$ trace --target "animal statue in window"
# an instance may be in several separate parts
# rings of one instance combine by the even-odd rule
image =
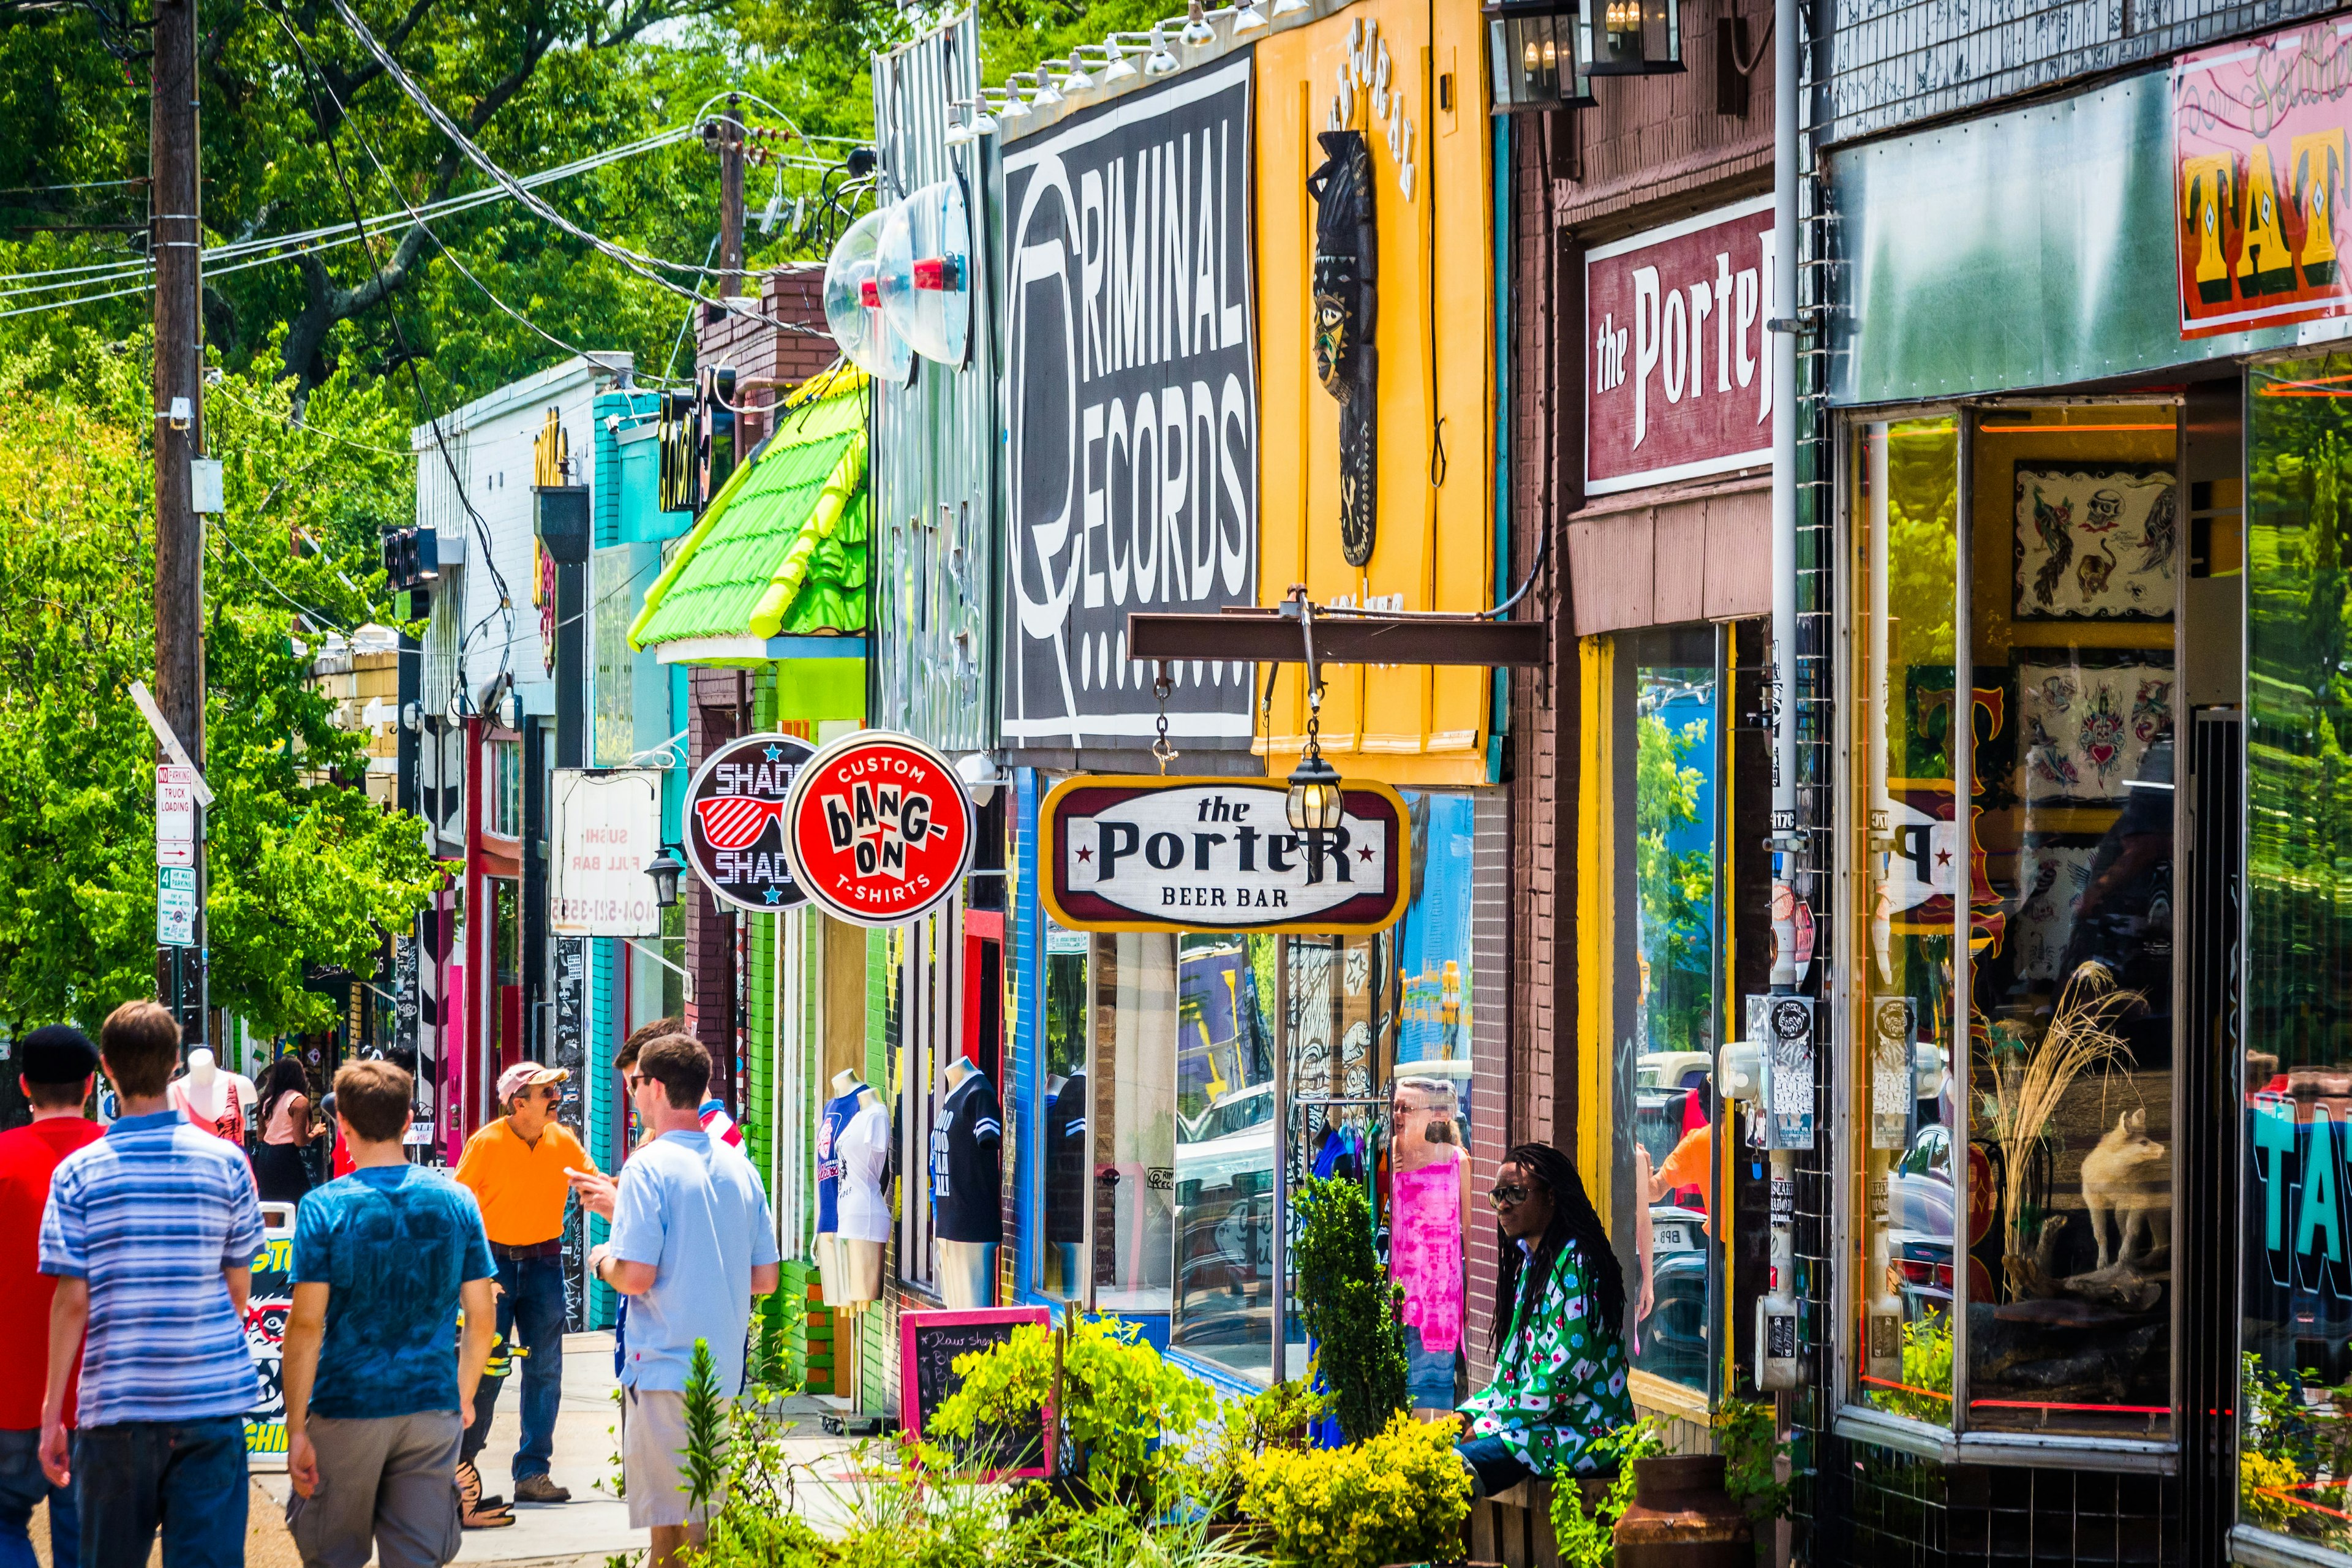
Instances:
[[[2172,1173],[2168,1149],[2147,1134],[2145,1109],[2126,1110],[2084,1159],[2079,1177],[2097,1253],[2097,1268],[2104,1270],[2112,1263],[2145,1262],[2160,1248],[2168,1247]],[[2109,1217],[2114,1220],[2115,1246],[2110,1253]],[[2136,1248],[2136,1238],[2146,1244]]]
[[[1318,206],[1312,273],[1314,319],[1312,342],[1317,374],[1325,387],[1340,404],[1340,536],[1346,562],[1360,569],[1371,559],[1376,535],[1376,348],[1372,340],[1377,307],[1377,258],[1372,171],[1369,146],[1362,132],[1324,131],[1317,138],[1327,157],[1307,180]]]

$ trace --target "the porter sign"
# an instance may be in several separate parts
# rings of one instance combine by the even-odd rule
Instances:
[[[1008,556],[1017,622],[1007,668],[1003,733],[1018,747],[1064,749],[1148,746],[1156,731],[1150,667],[1129,663],[1124,633],[1130,611],[1206,611],[1256,602],[1258,424],[1252,282],[1250,57],[1246,54],[1155,89],[1132,94],[1007,147],[1003,161],[1010,443]],[[1251,664],[1227,658],[1171,666],[1170,732],[1181,743],[1239,749],[1252,738]]]
[[[1386,929],[1401,917],[1411,884],[1405,809],[1389,786],[1364,781],[1343,782],[1344,814],[1339,829],[1311,837],[1293,831],[1286,816],[1286,785],[1280,780],[1093,776],[1070,779],[1050,794],[1042,810],[1046,866],[1041,887],[1047,908],[1061,928],[1077,931],[1292,931],[1364,934]]]

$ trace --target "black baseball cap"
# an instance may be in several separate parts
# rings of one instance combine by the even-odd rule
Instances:
[[[38,1027],[17,1040],[16,1053],[19,1073],[29,1083],[47,1087],[80,1084],[99,1068],[98,1052],[86,1034],[75,1026],[59,1024]]]

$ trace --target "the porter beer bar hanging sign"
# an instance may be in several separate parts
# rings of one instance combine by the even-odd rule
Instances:
[[[1286,819],[1286,784],[1279,779],[1078,776],[1058,785],[1044,803],[1044,900],[1056,923],[1071,931],[1195,931],[1367,934],[1387,929],[1400,920],[1410,891],[1409,839],[1403,802],[1388,785],[1360,780],[1343,781],[1344,815],[1338,829],[1311,835],[1295,831]]]

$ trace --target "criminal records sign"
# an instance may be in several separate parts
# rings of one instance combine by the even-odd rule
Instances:
[[[1014,744],[1038,750],[1149,746],[1157,731],[1152,668],[1126,658],[1126,617],[1137,610],[1208,611],[1255,601],[1258,471],[1251,220],[1250,55],[1122,99],[1008,147],[1003,163],[1008,322],[1010,563],[1016,625],[1010,647],[1003,732]],[[1252,734],[1252,664],[1242,660],[1190,660],[1170,666],[1169,731],[1180,743],[1207,749],[1247,747]]]

